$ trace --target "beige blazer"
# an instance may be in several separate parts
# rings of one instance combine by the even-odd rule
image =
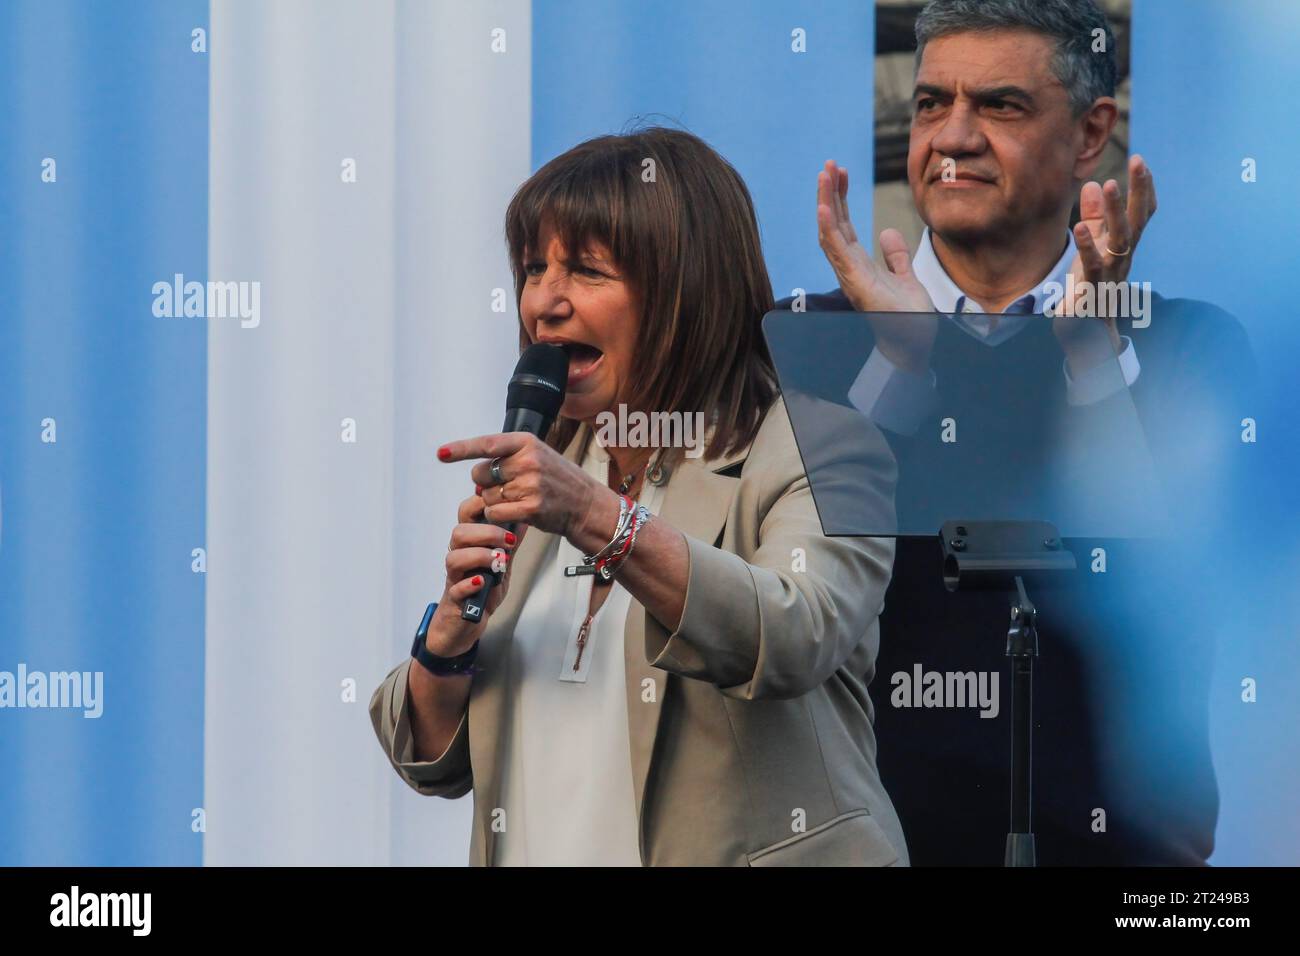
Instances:
[[[624,636],[628,723],[641,857],[644,865],[907,865],[907,850],[899,822],[877,772],[872,705],[867,694],[879,645],[878,617],[892,568],[893,538],[825,538],[783,401],[776,400],[750,447],[722,459],[686,459],[669,477],[658,517],[686,534],[690,560],[685,609],[678,629],[671,633],[633,600]],[[502,806],[503,728],[509,727],[513,696],[505,657],[522,604],[538,569],[548,536],[533,528],[515,553],[510,592],[483,632],[467,711],[448,750],[436,761],[415,762],[406,700],[409,658],[394,669],[373,694],[369,710],[381,746],[400,778],[421,794],[453,799],[474,791],[470,865],[491,865],[497,826],[511,814]],[[857,491],[892,509],[893,461],[882,438],[868,463],[879,480]],[[846,433],[861,434],[863,419],[850,410],[827,404],[829,416],[845,415]],[[564,454],[580,462],[591,429],[583,425]]]

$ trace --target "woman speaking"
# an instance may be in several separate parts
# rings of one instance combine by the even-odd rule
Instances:
[[[569,356],[567,392],[546,441],[522,432],[463,438],[438,449],[442,462],[473,461],[474,492],[461,503],[446,558],[446,586],[412,653],[375,691],[369,709],[379,741],[397,773],[421,794],[453,798],[474,790],[471,865],[891,865],[908,860],[900,825],[877,773],[869,685],[878,647],[878,621],[894,555],[892,539],[825,537],[759,326],[774,303],[750,195],[736,171],[700,139],[682,131],[652,128],[585,142],[548,163],[519,188],[506,213],[506,233],[521,325],[520,346],[554,342]],[[707,428],[692,448],[647,445],[642,433],[609,435],[608,423],[638,414],[702,418]],[[506,569],[478,624],[461,620],[462,605],[481,589],[488,566]],[[864,495],[889,496],[893,465],[882,442]]]

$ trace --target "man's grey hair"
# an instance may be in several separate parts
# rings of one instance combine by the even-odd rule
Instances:
[[[933,39],[962,32],[1025,29],[1043,34],[1055,40],[1056,48],[1051,65],[1054,74],[1066,89],[1075,115],[1082,114],[1099,97],[1114,95],[1118,76],[1115,36],[1103,12],[1094,0],[930,0],[922,10],[915,24],[917,44],[916,62],[918,69],[926,43]],[[1104,34],[1104,52],[1093,52],[1099,38],[1098,29]]]

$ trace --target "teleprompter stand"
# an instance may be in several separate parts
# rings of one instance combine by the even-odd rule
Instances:
[[[1005,654],[1010,658],[1012,697],[1012,749],[1010,769],[1010,825],[1003,864],[1008,867],[1031,867],[1037,865],[1032,824],[1032,692],[1034,659],[1038,656],[1037,610],[1026,593],[1025,579],[1075,570],[1074,554],[1064,549],[1055,527],[1048,522],[1020,521],[971,521],[945,521],[940,533],[944,557],[943,571],[945,587],[950,591],[961,589],[1006,589],[1010,598],[1010,619]]]

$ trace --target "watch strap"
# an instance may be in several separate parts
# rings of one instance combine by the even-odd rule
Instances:
[[[412,648],[411,655],[425,669],[438,676],[470,675],[475,672],[473,664],[477,656],[479,644],[477,640],[465,653],[451,657],[444,657],[430,652],[426,645],[428,628],[438,605],[435,601],[428,606],[417,630]]]

